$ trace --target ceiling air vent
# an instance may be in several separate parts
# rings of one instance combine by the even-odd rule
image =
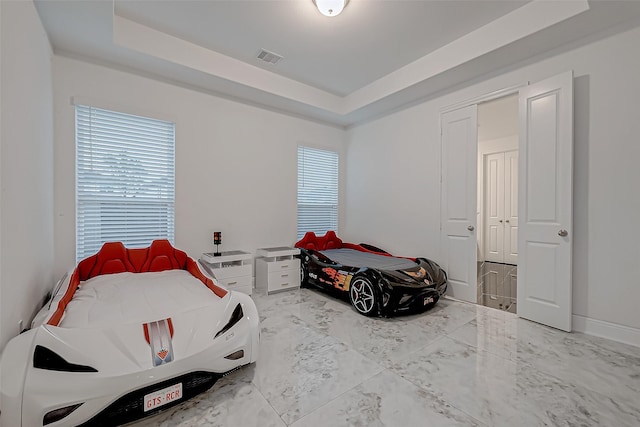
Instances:
[[[258,55],[257,58],[263,61],[271,64],[275,64],[280,61],[283,57],[275,53],[262,49]]]

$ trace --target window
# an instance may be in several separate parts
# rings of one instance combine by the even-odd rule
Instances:
[[[164,238],[174,242],[174,198],[175,176],[174,171],[175,125],[169,122],[86,106],[76,105],[76,259],[80,260],[97,252],[105,241],[121,241],[128,247],[145,247],[154,239]]]
[[[302,238],[306,231],[312,231],[318,234],[323,234],[329,230],[337,230],[338,208],[338,153],[330,151],[298,146],[298,239]]]

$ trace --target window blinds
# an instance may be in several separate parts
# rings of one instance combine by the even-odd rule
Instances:
[[[306,231],[312,231],[318,234],[323,234],[329,230],[337,231],[338,213],[338,167],[339,161],[337,152],[299,146],[298,153],[298,239],[302,238]]]
[[[169,122],[86,106],[76,105],[76,257],[78,261],[97,252],[105,241],[121,241],[128,247],[145,247],[154,239],[168,239],[173,243],[174,236],[175,138],[175,125]]]

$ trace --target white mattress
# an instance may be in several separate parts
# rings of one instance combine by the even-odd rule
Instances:
[[[114,326],[114,324],[145,323],[171,317],[178,313],[218,304],[220,299],[198,279],[185,270],[168,270],[161,272],[133,273],[128,272],[98,276],[83,282],[66,308],[65,314],[59,326],[70,328],[98,328]]]

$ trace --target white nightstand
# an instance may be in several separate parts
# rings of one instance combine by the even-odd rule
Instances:
[[[253,256],[251,253],[235,250],[237,251],[223,251],[220,256],[214,256],[213,253],[202,253],[201,260],[219,282],[230,290],[237,291],[250,295],[252,294],[253,284]]]
[[[300,287],[300,260],[294,257],[299,254],[299,249],[288,247],[273,247],[271,248],[262,248],[257,250],[256,267],[256,287],[260,287],[267,290],[267,294],[279,291]]]

